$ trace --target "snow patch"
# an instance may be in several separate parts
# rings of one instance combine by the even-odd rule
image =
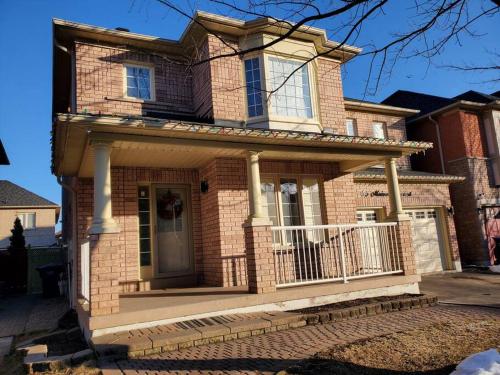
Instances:
[[[500,273],[500,265],[492,265],[494,266],[490,266],[489,269],[492,272],[496,273]]]
[[[472,355],[463,360],[450,375],[500,375],[500,355],[496,349],[490,349],[490,350]]]

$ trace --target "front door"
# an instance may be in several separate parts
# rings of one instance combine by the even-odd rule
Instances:
[[[193,253],[191,237],[191,224],[189,187],[177,185],[164,185],[155,187],[155,218],[156,240],[156,272],[158,276],[179,276],[192,274],[194,270],[193,263]]]

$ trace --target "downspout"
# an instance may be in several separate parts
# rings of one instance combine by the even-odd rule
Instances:
[[[445,168],[444,157],[442,147],[440,131],[438,122],[437,121],[433,119],[431,115],[429,115],[428,118],[435,126],[438,144],[439,154],[440,158],[441,172],[442,174],[446,174]]]
[[[72,245],[69,253],[72,256],[68,256],[68,261],[70,265],[69,269],[71,273],[71,288],[67,288],[70,290],[69,302],[70,300],[70,307],[73,308],[76,306],[77,298],[77,271],[73,268],[77,265],[76,259],[77,253],[78,235],[76,230],[77,226],[76,219],[77,221],[77,190],[64,182],[61,176],[57,176],[57,181],[60,186],[71,194],[72,206],[72,239],[71,243]]]

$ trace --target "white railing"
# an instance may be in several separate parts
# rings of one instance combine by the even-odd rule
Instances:
[[[81,246],[81,250],[80,254],[81,256],[80,260],[81,274],[81,294],[84,299],[88,302],[90,301],[90,253],[89,242],[84,242]]]
[[[280,226],[272,227],[273,247],[275,266],[276,282],[278,287],[342,280],[346,282],[351,279],[398,273],[402,272],[396,233],[397,223],[370,223],[362,224],[299,226]]]

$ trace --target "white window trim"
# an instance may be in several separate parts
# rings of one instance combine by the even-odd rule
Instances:
[[[297,179],[298,197],[299,214],[300,220],[300,225],[304,225],[304,217],[305,219],[302,193],[303,189],[303,179],[311,178],[312,179],[316,179],[318,183],[320,198],[320,205],[321,219],[322,223],[325,223],[325,206],[322,197],[324,197],[323,186],[323,180],[321,176],[312,174],[311,175],[305,174],[298,175],[294,174],[261,174],[261,181],[266,180],[272,180],[274,184],[275,190],[274,192],[276,207],[278,222],[278,226],[283,226],[284,221],[282,205],[282,200],[279,187],[280,187],[280,179]]]
[[[372,121],[371,125],[372,129],[372,135],[374,138],[381,139],[388,139],[388,136],[387,125],[385,122],[381,121],[375,121],[377,120],[373,121]],[[376,123],[378,126],[378,124],[382,125],[382,129],[384,136],[384,138],[379,138],[375,136],[375,127]]]
[[[346,118],[345,126],[346,134],[346,135],[351,136],[357,136],[358,134],[357,122],[355,118]],[[348,121],[352,121],[353,129],[354,134],[350,135],[348,134],[348,130],[347,123]]]
[[[36,213],[34,212],[17,212],[16,214],[16,218],[19,218],[23,227],[24,230],[31,230],[36,229]],[[34,220],[33,221],[33,226],[31,227],[27,227],[25,224],[26,220],[25,215],[33,215]]]
[[[128,63],[124,63],[122,71],[123,81],[123,96],[124,98],[140,102],[156,102],[155,81],[155,70],[153,65],[147,64]],[[150,74],[150,89],[151,99],[144,99],[127,95],[127,67],[146,69],[148,69]]]
[[[263,103],[263,116],[248,117],[248,98],[245,90],[245,107],[247,122],[249,124],[260,123],[264,121],[273,122],[307,125],[315,125],[321,128],[319,117],[318,97],[317,88],[317,82],[315,72],[315,61],[309,62],[306,66],[308,71],[309,87],[311,102],[312,118],[305,118],[289,116],[281,116],[273,114],[271,110],[271,102],[268,91],[268,76],[270,79],[269,64],[269,57],[273,57],[289,61],[305,62],[305,59],[299,59],[284,55],[265,52],[266,53],[259,53],[249,54],[245,59],[259,58],[261,85]],[[243,61],[242,68],[242,77],[246,87],[245,65]]]

